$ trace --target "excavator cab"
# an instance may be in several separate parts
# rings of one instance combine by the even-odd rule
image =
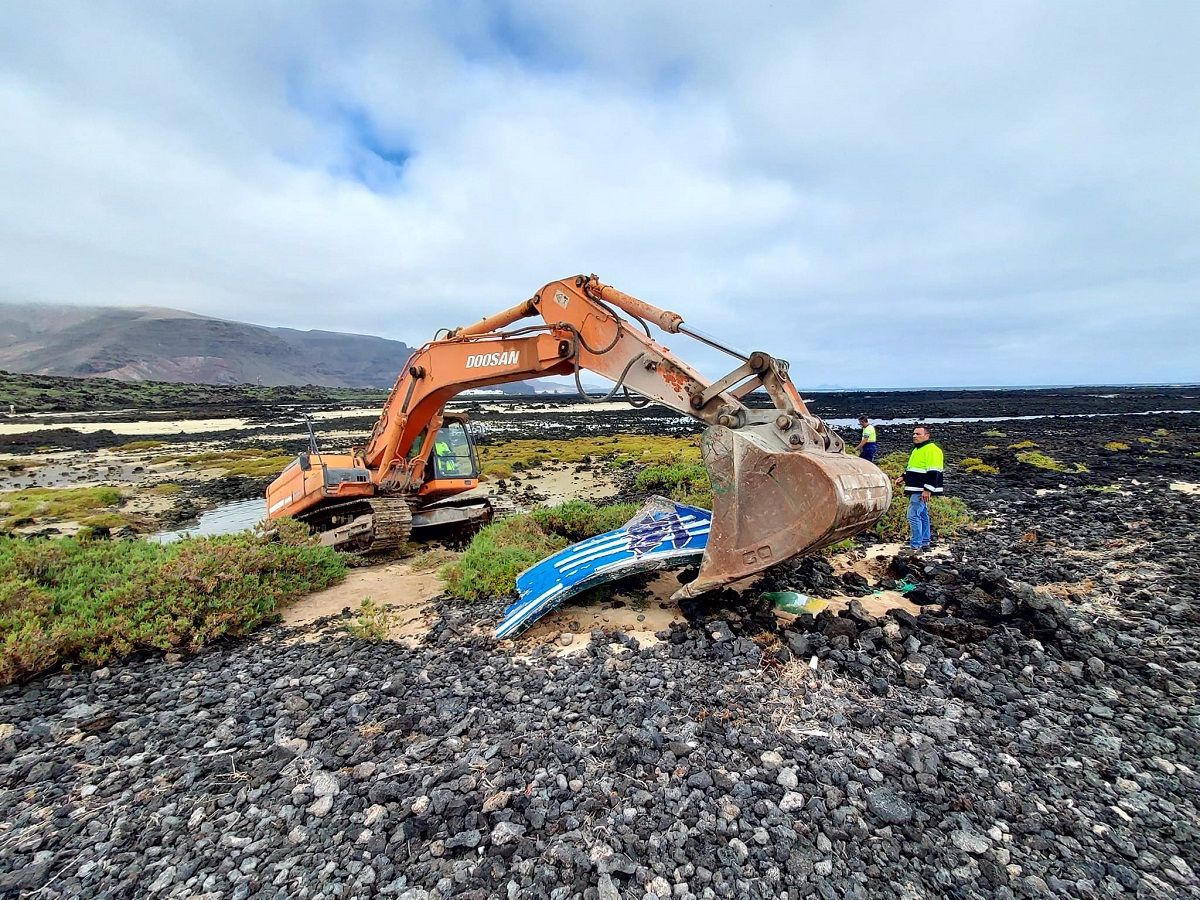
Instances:
[[[434,448],[430,457],[431,465],[431,475],[432,480],[472,478],[477,477],[478,468],[474,445],[464,421],[456,420],[444,420],[435,438]]]
[[[467,426],[467,414],[444,412],[425,463],[423,481],[417,493],[421,498],[434,499],[451,496],[477,486],[479,471],[474,442]],[[424,455],[428,431],[419,435],[409,453],[409,458]]]

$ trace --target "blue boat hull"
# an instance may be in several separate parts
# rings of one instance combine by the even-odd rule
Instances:
[[[545,614],[567,600],[596,586],[648,571],[681,567],[698,563],[704,552],[711,524],[711,511],[679,504],[664,498],[652,498],[621,528],[579,542],[545,559],[521,573],[516,582],[518,599],[506,609],[504,618],[496,630],[496,638],[512,638]]]

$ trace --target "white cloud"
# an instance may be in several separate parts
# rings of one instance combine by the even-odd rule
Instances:
[[[461,6],[203,4],[177,7],[116,4],[9,6],[0,14],[0,190],[0,299],[167,305],[248,321],[379,333],[413,343],[526,297],[548,279],[585,270],[683,314],[700,329],[790,358],[798,382],[878,385],[1200,379],[1192,348],[1200,341],[1200,160],[1200,66],[1192,53],[1200,18],[1192,4],[1058,6],[860,5],[799,9],[753,4],[735,14],[692,4]],[[372,149],[410,154],[397,180]],[[691,357],[715,370],[724,364],[698,349]]]

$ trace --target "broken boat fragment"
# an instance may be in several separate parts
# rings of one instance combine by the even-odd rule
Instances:
[[[496,638],[513,637],[543,615],[570,598],[599,585],[649,571],[694,565],[704,554],[711,523],[711,511],[676,503],[664,497],[653,497],[622,527],[574,544],[534,565],[520,574],[516,582],[519,598],[506,609],[504,618],[496,630]]]

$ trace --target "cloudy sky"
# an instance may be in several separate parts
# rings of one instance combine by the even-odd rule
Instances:
[[[690,324],[739,346],[789,358],[800,387],[1200,381],[1200,2],[807,3],[670,3],[44,2],[4,3],[0,21],[0,301],[171,306],[255,323],[376,333],[414,343],[527,297],[547,280],[584,271],[685,316]],[[669,343],[716,376],[725,361],[674,339]]]

